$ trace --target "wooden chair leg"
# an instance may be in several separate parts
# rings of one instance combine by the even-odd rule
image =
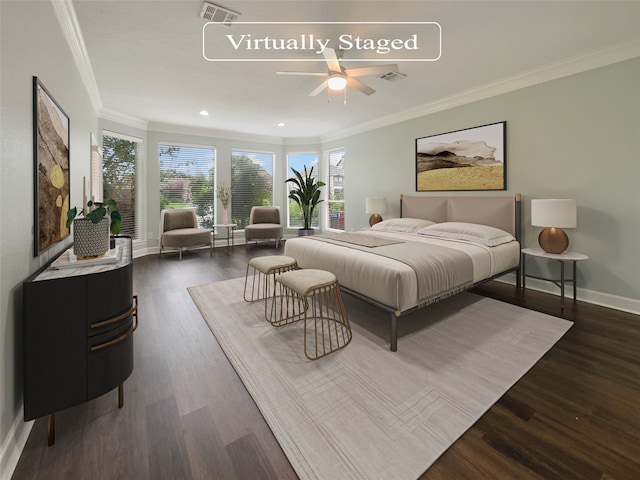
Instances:
[[[123,408],[124,402],[124,385],[122,382],[118,387],[118,408]]]
[[[48,442],[48,446],[52,446],[55,442],[55,413],[52,413],[48,415],[47,422],[47,430]]]

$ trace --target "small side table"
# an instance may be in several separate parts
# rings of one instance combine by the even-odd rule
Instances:
[[[234,247],[234,231],[238,224],[232,223],[227,224],[213,224],[213,232],[214,236],[217,235],[216,229],[221,228],[225,228],[227,233],[226,237],[227,243],[227,247]]]
[[[576,292],[577,288],[576,281],[576,265],[578,261],[588,260],[588,256],[580,253],[572,252],[566,252],[559,254],[548,253],[539,248],[525,248],[521,250],[522,256],[522,288],[525,289],[525,282],[527,277],[552,282],[561,289],[561,308],[564,309],[564,303],[565,283],[569,282],[573,284],[573,301],[576,302]],[[560,263],[560,279],[555,279],[536,276],[526,274],[526,256],[530,256],[555,260]],[[568,261],[573,263],[573,278],[569,279],[565,279],[564,268],[564,264]]]

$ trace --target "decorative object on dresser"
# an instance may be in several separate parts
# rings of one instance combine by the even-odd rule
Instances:
[[[369,221],[369,225],[372,226],[377,223],[381,222],[383,219],[381,215],[387,213],[388,209],[386,198],[382,197],[367,197],[365,209],[367,214],[371,214]]]
[[[567,235],[561,228],[575,228],[577,225],[577,212],[575,199],[531,199],[531,222],[532,226],[545,227],[540,233],[538,239],[540,246],[545,252],[555,254],[560,254],[568,248],[569,242]]]
[[[34,163],[34,257],[38,255],[69,235],[69,230],[64,228],[64,217],[69,205],[70,133],[70,119],[35,75],[33,81],[33,141]]]
[[[115,235],[119,234],[121,229],[121,216],[115,200],[111,199],[101,202],[87,201],[84,186],[85,180],[83,176],[83,205],[87,206],[78,213],[77,207],[70,208],[67,213],[66,227],[69,228],[73,223],[74,254],[79,258],[94,258],[105,254],[110,248],[110,232]],[[79,214],[85,216],[77,218]]]
[[[299,229],[299,236],[312,235],[313,231],[312,225],[313,221],[313,214],[317,205],[323,201],[320,197],[321,192],[320,188],[326,185],[321,181],[317,181],[313,174],[313,166],[308,172],[305,164],[304,169],[304,176],[294,168],[291,169],[295,176],[289,178],[284,182],[294,185],[289,189],[288,198],[292,200],[301,208],[304,224],[303,228]]]
[[[24,420],[28,421],[48,415],[48,445],[55,443],[55,412],[103,395],[118,386],[118,408],[124,405],[124,382],[133,371],[133,333],[138,327],[137,297],[133,295],[132,241],[130,237],[116,237],[116,249],[122,249],[122,257],[114,264],[89,266],[76,269],[70,268],[62,270],[51,268],[52,262],[23,282]]]

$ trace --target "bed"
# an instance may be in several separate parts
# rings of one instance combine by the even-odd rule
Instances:
[[[400,196],[400,218],[384,220],[364,232],[329,233],[291,239],[285,241],[285,255],[296,258],[300,268],[316,268],[330,271],[336,275],[343,291],[388,312],[390,320],[390,349],[397,352],[397,320],[402,316],[490,280],[515,270],[519,284],[521,224],[521,195],[512,196],[449,197]]]

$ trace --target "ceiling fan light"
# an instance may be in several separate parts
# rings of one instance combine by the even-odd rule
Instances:
[[[328,79],[328,85],[329,89],[336,91],[343,90],[346,86],[347,81],[344,75],[340,74],[331,74]]]

